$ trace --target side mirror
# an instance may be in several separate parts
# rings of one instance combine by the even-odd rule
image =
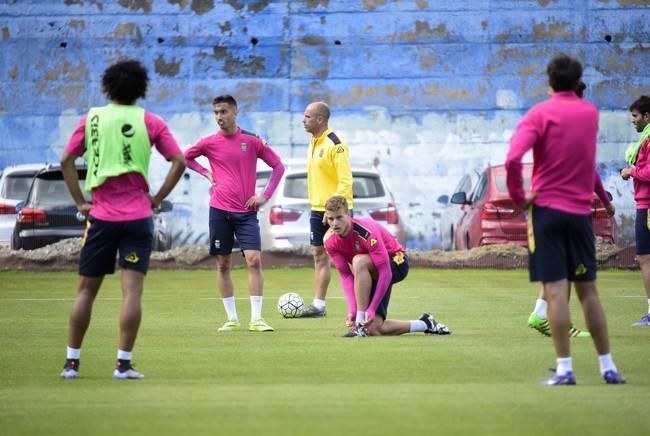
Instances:
[[[25,206],[25,201],[21,201],[17,203],[15,207],[16,213],[20,212]]]
[[[442,195],[438,197],[437,202],[442,204],[445,205],[449,203],[449,196],[447,195]]]
[[[173,204],[172,202],[167,200],[163,200],[159,206],[157,210],[159,212],[168,212],[173,210]]]
[[[465,192],[457,192],[452,195],[450,202],[453,204],[460,204],[458,205],[468,204],[467,197]]]

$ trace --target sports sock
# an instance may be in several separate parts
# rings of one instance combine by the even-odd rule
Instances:
[[[320,311],[321,311],[325,310],[326,306],[326,300],[314,298],[312,303],[314,307]]]
[[[256,320],[261,318],[263,296],[250,296],[251,310],[251,320]]]
[[[424,321],[420,320],[410,320],[409,323],[410,323],[409,332],[424,332],[426,331],[428,327],[427,325]]]
[[[364,323],[366,319],[366,315],[365,311],[357,311],[356,318],[356,324],[359,325]]]
[[[80,359],[80,348],[78,349],[67,347],[67,351],[66,356],[67,359]]]
[[[538,298],[536,301],[536,306],[535,304],[534,312],[537,316],[537,317],[542,319],[546,319],[547,315],[547,304],[546,300]]]
[[[119,360],[128,360],[130,361],[132,357],[132,352],[128,351],[123,351],[125,350],[118,349],[117,358]]]
[[[238,319],[235,302],[235,298],[233,295],[232,297],[224,298],[222,300],[224,307],[228,317],[229,321],[238,321]]]
[[[648,314],[650,314],[650,297],[648,300]]]
[[[572,372],[572,359],[571,357],[567,357],[565,358],[558,358],[556,359],[557,363],[556,372],[559,375],[565,375],[569,372]]]
[[[617,369],[614,363],[610,352],[609,354],[599,355],[598,359],[599,359],[600,370],[601,374],[603,374],[607,371],[612,370],[617,371]]]

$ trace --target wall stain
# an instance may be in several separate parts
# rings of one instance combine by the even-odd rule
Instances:
[[[143,40],[142,34],[138,25],[134,23],[123,23],[125,24],[120,24],[114,29],[113,35],[117,38],[134,37],[137,45],[141,44]]]
[[[416,0],[416,3],[417,7],[423,10],[427,9],[429,6],[429,4],[427,0]]]
[[[160,75],[166,77],[173,77],[179,74],[180,68],[180,61],[176,61],[176,57],[169,63],[165,62],[163,55],[161,53],[155,61],[155,72]]]
[[[129,9],[133,11],[137,11],[141,9],[146,13],[151,13],[152,9],[153,0],[118,0],[118,4],[123,7]]]
[[[321,45],[325,44],[325,38],[324,38],[320,36],[315,36],[309,35],[311,36],[305,36],[299,40],[303,43],[303,44],[312,46]]]
[[[81,31],[85,30],[86,26],[86,22],[83,20],[71,20],[68,24],[69,27],[73,29]]]
[[[539,5],[543,7],[545,7],[549,5],[553,0],[538,0]]]
[[[548,25],[548,29],[546,23],[537,23],[533,28],[533,36],[534,40],[538,41],[542,41],[562,39],[569,39],[573,37],[572,33],[566,30],[570,23],[553,23]]]
[[[188,5],[189,1],[190,0],[167,0],[169,4],[173,5],[175,4],[179,6],[181,10],[184,10],[187,5]]]
[[[372,11],[378,8],[387,4],[387,0],[363,0],[362,3],[362,8],[369,11]]]
[[[10,31],[8,27],[3,27],[2,30],[2,39],[5,41],[9,39],[10,37]]]
[[[431,70],[436,66],[440,64],[439,58],[435,54],[435,53],[430,50],[422,50],[419,57],[419,63],[420,67],[424,70]]]
[[[9,76],[10,76],[12,80],[16,80],[18,78],[19,74],[19,67],[17,66],[15,66],[9,70]]]
[[[305,6],[312,9],[322,5],[325,9],[329,7],[329,0],[306,0],[305,2]]]
[[[65,0],[64,3],[67,6],[71,6],[78,5],[83,6],[85,1],[86,0]],[[103,3],[99,0],[90,0],[89,3],[92,4],[96,5],[98,10],[101,12],[103,11]]]
[[[389,38],[391,42],[407,41],[408,42],[417,42],[422,39],[427,40],[431,40],[437,38],[446,38],[451,35],[448,30],[445,23],[441,23],[436,28],[432,28],[430,23],[426,21],[416,20],[415,25],[415,30],[411,32],[404,32],[396,34],[390,37]]]
[[[226,47],[216,46],[213,49],[213,57],[224,62],[223,71],[229,74],[238,76],[255,75],[266,70],[265,59],[260,56],[247,56],[247,59],[241,59],[231,54]]]
[[[232,31],[232,26],[230,22],[231,21],[227,21],[223,24],[218,24],[220,30],[222,34],[229,33]]]
[[[201,15],[210,11],[214,8],[214,0],[192,0],[191,6],[191,10],[195,12],[197,15]]]
[[[85,64],[81,63],[76,67],[72,67],[66,59],[61,62],[55,63],[53,69],[44,71],[44,77],[45,81],[54,81],[63,80],[71,82],[88,81],[88,72]]]
[[[253,13],[256,13],[266,8],[270,3],[271,5],[271,0],[243,1],[245,0],[226,0],[223,2],[228,4],[236,10],[242,10],[246,6],[248,10]]]

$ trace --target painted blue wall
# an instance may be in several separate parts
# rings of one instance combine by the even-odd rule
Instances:
[[[630,185],[621,182],[616,175],[624,148],[637,139],[626,108],[640,95],[650,93],[650,11],[647,0],[415,0],[307,1],[199,0],[68,0],[56,2],[44,0],[0,1],[0,166],[35,161],[57,161],[72,129],[89,106],[104,104],[99,82],[102,71],[115,60],[127,57],[139,58],[151,71],[152,83],[144,106],[164,117],[184,148],[215,129],[209,106],[214,94],[233,93],[241,102],[240,125],[263,134],[284,158],[304,156],[308,137],[300,123],[305,104],[320,98],[331,103],[334,113],[330,125],[349,142],[353,161],[376,164],[389,180],[410,233],[409,246],[427,248],[437,245],[439,204],[434,199],[450,191],[463,174],[503,161],[509,138],[523,112],[546,96],[545,65],[560,50],[580,58],[585,66],[586,97],[601,108],[598,158],[605,185],[615,195],[623,241],[630,241],[634,205]],[[186,243],[204,237],[207,187],[192,173],[171,195],[179,205],[177,216]],[[159,183],[167,167],[163,161],[155,163],[152,184]]]

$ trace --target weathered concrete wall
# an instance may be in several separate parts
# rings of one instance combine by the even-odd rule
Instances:
[[[37,161],[56,161],[78,119],[90,106],[104,104],[99,82],[103,69],[118,58],[136,57],[148,66],[153,80],[144,106],[164,117],[184,148],[215,129],[209,101],[217,93],[230,92],[241,101],[240,125],[263,134],[283,157],[303,157],[308,139],[300,123],[305,105],[315,99],[329,100],[335,113],[330,124],[351,144],[353,161],[376,163],[389,180],[410,233],[409,246],[427,248],[437,243],[437,196],[449,192],[463,174],[503,161],[509,138],[523,112],[546,96],[545,65],[556,52],[563,51],[583,59],[588,98],[601,108],[599,160],[606,187],[614,193],[625,240],[633,233],[628,224],[634,208],[630,187],[615,176],[624,148],[638,136],[629,123],[628,105],[650,89],[650,17],[649,0],[414,0],[307,1],[203,0],[68,0],[56,2],[44,0],[0,1],[0,168],[10,164]],[[193,241],[205,232],[207,212],[207,186],[191,173],[172,194],[182,241]],[[151,184],[161,183],[165,163],[156,159]]]

